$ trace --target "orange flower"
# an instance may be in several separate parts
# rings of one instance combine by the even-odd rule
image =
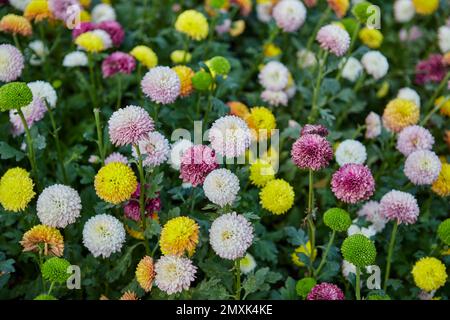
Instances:
[[[127,291],[121,296],[120,300],[139,300],[135,292],[131,291]]]
[[[24,234],[22,239],[20,243],[23,247],[24,252],[30,251],[39,252],[40,248],[43,248],[44,252],[44,255],[52,255],[60,257],[63,255],[64,247],[64,242],[63,237],[58,229],[49,226],[43,225],[36,225]]]
[[[53,15],[49,8],[48,1],[46,0],[32,0],[27,6],[25,9],[24,13],[24,17],[30,20],[34,20],[37,22],[47,19],[52,19]]]
[[[137,281],[141,287],[146,291],[144,292],[149,292],[151,289],[155,274],[153,260],[150,256],[146,256],[138,263],[135,274]]]
[[[6,32],[7,33],[18,34],[24,36],[30,36],[32,33],[32,27],[30,23],[25,17],[16,15],[14,14],[6,14],[0,21],[0,31]]]
[[[230,109],[230,114],[233,115],[237,116],[245,120],[246,118],[249,114],[250,113],[248,107],[244,104],[240,102],[236,101],[232,101],[227,103]]]
[[[349,0],[327,0],[328,4],[330,7],[335,13],[338,18],[341,18],[345,16],[349,7]]]
[[[189,96],[192,92],[193,91],[192,78],[194,75],[194,71],[190,68],[186,66],[179,65],[172,68],[177,74],[180,80],[181,85],[180,90],[180,95],[181,97],[185,97]]]

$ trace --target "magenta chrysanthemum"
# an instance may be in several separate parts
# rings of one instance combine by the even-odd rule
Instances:
[[[145,137],[148,133],[154,129],[154,122],[147,112],[141,107],[131,105],[114,112],[108,122],[110,139],[113,144],[117,146],[122,146],[130,144],[135,144],[140,140]]]
[[[317,284],[317,285],[313,287],[307,296],[307,300],[344,300],[345,298],[343,293],[341,289],[337,286],[331,283],[327,283],[325,282],[323,283]]]
[[[130,74],[135,68],[136,62],[134,57],[126,53],[117,51],[113,53],[106,58],[102,63],[102,73],[104,78],[110,77],[118,73]]]
[[[128,160],[125,156],[118,152],[112,152],[105,160],[105,165],[110,163],[113,162],[120,162],[124,164],[128,165]]]
[[[183,180],[185,182],[191,183],[194,187],[199,185],[203,183],[207,175],[212,171],[218,167],[217,159],[214,150],[206,146],[202,145],[194,145],[185,151],[181,159],[180,176]]]
[[[149,97],[152,101],[161,104],[169,104],[175,102],[180,93],[181,83],[177,73],[168,67],[159,66],[149,70],[142,80],[141,85],[143,91],[145,95]]]
[[[75,39],[82,34],[86,32],[92,31],[96,29],[96,25],[94,23],[90,22],[80,22],[80,23],[77,27],[72,30],[72,38]]]
[[[319,43],[322,49],[329,51],[339,57],[345,54],[349,48],[350,44],[350,36],[346,30],[338,26],[329,24],[321,28],[317,34],[316,39]]]
[[[370,198],[373,194],[375,190],[375,182],[370,169],[366,166],[359,164],[346,164],[333,174],[331,182],[331,187],[333,192],[338,199],[346,203],[351,203],[353,204]]]
[[[5,82],[10,82],[15,80],[20,77],[24,68],[24,58],[21,52],[15,47],[11,45],[7,44],[0,44],[0,81]]]
[[[407,158],[405,162],[404,171],[405,174],[412,183],[416,185],[431,185],[438,177],[441,170],[441,163],[439,158],[434,152],[427,150],[419,150],[410,154]]]
[[[291,154],[292,160],[299,168],[304,169],[310,169],[316,171],[326,167],[333,158],[333,151],[331,146],[329,142],[323,137],[317,134],[307,134],[300,137],[293,145],[291,150]]]
[[[411,154],[412,152],[420,150],[431,150],[435,142],[434,138],[427,128],[416,125],[415,125],[404,128],[398,135],[396,147],[403,155],[407,156]]]
[[[324,137],[328,136],[329,132],[327,128],[324,126],[319,124],[317,125],[307,124],[302,128],[301,132],[301,136],[309,134],[316,134],[321,136]]]
[[[132,195],[130,200],[123,206],[124,214],[126,217],[135,221],[140,221],[141,219],[139,202],[140,192],[140,184],[138,184],[136,191]],[[152,216],[156,212],[161,211],[161,200],[158,192],[156,197],[151,199],[147,198],[146,200],[146,204],[145,208],[146,216]],[[150,186],[146,185],[146,189]]]
[[[110,36],[114,46],[116,47],[120,46],[124,39],[125,35],[124,31],[121,25],[116,21],[110,20],[112,21],[104,21],[100,23],[95,27],[97,28],[106,31]]]
[[[419,85],[423,85],[426,83],[431,82],[438,83],[442,81],[446,74],[446,69],[444,64],[442,55],[438,54],[433,54],[427,59],[419,62],[416,67],[416,73],[415,82]]]
[[[383,217],[387,220],[396,220],[398,224],[414,224],[417,220],[420,210],[417,201],[413,195],[401,191],[393,190],[383,196],[380,202],[380,212]]]

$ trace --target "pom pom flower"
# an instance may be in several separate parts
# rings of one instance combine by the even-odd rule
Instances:
[[[191,282],[195,280],[195,276],[197,269],[188,258],[173,256],[162,256],[155,264],[155,273],[156,271],[155,282],[156,286],[162,291],[170,295],[176,293],[189,289]]]
[[[347,230],[350,226],[352,222],[350,216],[348,212],[342,209],[338,208],[331,208],[325,212],[323,217],[324,223],[327,226],[334,231],[338,232],[342,232],[347,231]]]
[[[446,163],[445,162],[442,166],[441,170],[438,177],[432,185],[432,191],[442,197],[446,197],[450,195],[450,164]]]
[[[199,41],[205,39],[208,35],[209,28],[208,23],[204,15],[198,11],[192,10],[187,10],[179,15],[175,23],[175,29],[180,32],[185,34],[192,39]]]
[[[439,260],[433,257],[425,257],[416,262],[411,272],[413,276],[415,284],[421,289],[428,292],[434,291],[445,285],[447,278],[446,268],[444,264]]]
[[[5,111],[23,108],[28,105],[33,101],[33,97],[31,89],[23,82],[12,82],[4,85],[0,88],[0,111],[4,112]]]
[[[145,66],[149,69],[150,69],[157,66],[158,62],[158,58],[154,51],[150,48],[146,46],[140,45],[135,47],[134,47],[130,53],[136,60]]]
[[[180,178],[182,178],[184,182],[189,182],[195,187],[203,183],[207,175],[212,171],[218,167],[217,159],[214,151],[210,148],[206,146],[202,145],[194,145],[185,151],[181,159],[180,174]]]
[[[417,220],[420,211],[418,206],[417,201],[413,195],[401,191],[393,190],[383,196],[380,202],[380,213],[387,221],[396,220],[398,224],[414,224]]]
[[[306,134],[299,137],[292,147],[291,152],[291,158],[295,165],[301,169],[309,169],[315,171],[325,168],[329,163],[333,157],[333,151],[329,142],[323,137],[317,134]]]
[[[328,283],[324,282],[313,287],[307,296],[307,300],[343,300],[346,298],[345,297],[341,289],[337,286],[331,283]]]
[[[373,194],[375,190],[375,181],[369,168],[366,166],[359,164],[346,164],[333,174],[331,182],[331,187],[333,192],[338,199],[346,203],[351,203],[353,204],[370,198]]]
[[[6,82],[10,82],[15,80],[20,77],[24,68],[24,58],[21,52],[15,47],[11,45],[7,44],[0,44],[0,81]]]
[[[161,251],[164,255],[173,255],[178,256],[182,255],[186,252],[189,256],[193,255],[199,240],[199,226],[193,219],[186,217],[178,217],[170,220],[165,224],[161,232],[160,240],[159,240]]]
[[[361,234],[356,234],[346,238],[342,244],[341,249],[342,254],[344,259],[356,266],[362,268],[371,265],[375,262],[376,254],[376,249],[374,243],[368,238]]]
[[[69,261],[65,259],[57,257],[53,257],[43,263],[41,271],[42,273],[42,277],[46,280],[50,282],[55,282],[60,284],[65,283],[70,276],[70,273],[67,272],[70,265]]]
[[[416,185],[430,185],[438,178],[441,168],[441,163],[439,159],[435,153],[431,151],[427,150],[420,150],[412,153],[408,156],[405,162],[404,171],[405,174],[412,183]]]
[[[278,2],[273,9],[272,14],[278,27],[282,29],[285,32],[294,32],[298,30],[304,23],[306,18],[306,9],[301,1],[293,0],[283,0]]]
[[[13,14],[7,14],[1,18],[0,23],[0,31],[16,35],[17,34],[23,36],[30,36],[32,33],[32,27],[30,22],[24,17]]]
[[[243,154],[250,145],[251,139],[251,134],[246,122],[238,117],[229,115],[220,118],[214,122],[209,132],[209,138],[212,148],[220,155],[227,158],[238,157]]]
[[[203,189],[206,197],[212,202],[222,207],[227,205],[231,205],[235,200],[240,188],[239,184],[239,180],[237,176],[228,169],[216,169],[207,175],[204,181],[203,185]]]
[[[280,215],[285,213],[293,206],[295,194],[294,195],[294,190],[290,184],[284,180],[280,179],[269,181],[266,185],[260,192],[260,202],[263,208],[273,213],[273,214]]]
[[[175,102],[180,93],[181,85],[180,79],[175,71],[168,67],[159,66],[154,68],[150,69],[144,77],[141,83],[142,90],[146,96],[150,98],[154,102],[160,104],[169,104]]]
[[[34,197],[35,193],[33,189],[34,184],[28,172],[21,168],[17,167],[8,170],[2,177],[0,180],[0,203],[5,209],[10,211],[17,212],[25,210],[29,203]]]
[[[431,150],[435,142],[434,138],[431,134],[427,129],[420,126],[415,125],[413,126],[409,126],[403,129],[398,135],[396,147],[404,156],[408,156],[412,153],[419,150]]]
[[[383,123],[386,128],[396,133],[409,126],[414,125],[419,121],[419,117],[420,115],[418,106],[409,100],[401,99],[397,98],[389,102],[384,111],[383,116]]]
[[[346,53],[349,48],[350,44],[350,36],[346,30],[336,25],[329,24],[329,25],[324,26],[319,30],[317,34],[316,39],[319,43],[321,48],[332,53],[338,57],[342,56]]]
[[[43,249],[44,256],[51,255],[59,257],[63,256],[64,246],[64,242],[63,237],[58,229],[49,226],[43,225],[36,225],[29,230],[24,234],[20,243],[22,246],[24,252],[32,251],[33,252],[38,252]]]
[[[275,177],[275,171],[273,167],[268,161],[261,159],[257,159],[250,167],[250,177],[249,177],[252,184],[258,187],[264,187],[268,182],[272,181]]]
[[[142,288],[143,288],[145,292],[149,292],[151,289],[155,275],[154,265],[153,260],[150,256],[145,256],[145,257],[141,259],[136,268],[135,274],[137,282],[138,282],[141,287]]]
[[[357,140],[348,139],[340,143],[335,153],[336,160],[339,165],[342,166],[349,163],[362,164],[367,160],[367,154],[365,146]]]

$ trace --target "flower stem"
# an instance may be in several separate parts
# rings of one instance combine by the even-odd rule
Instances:
[[[105,150],[103,144],[103,136],[102,129],[100,121],[100,111],[98,108],[94,108],[94,114],[96,126],[97,134],[97,144],[99,149],[99,153],[102,163],[103,164],[104,164],[105,156]]]
[[[308,232],[308,237],[310,242],[311,248],[309,256],[310,260],[310,263],[311,273],[313,269],[312,264],[314,256],[315,248],[315,227],[313,219],[313,205],[314,201],[313,184],[313,172],[310,168],[309,173],[309,183],[308,200],[307,217],[308,227],[309,225]]]
[[[14,32],[13,34],[13,38],[15,46],[20,50],[18,51],[22,51],[20,43],[18,38],[16,34]]]
[[[117,74],[117,93],[118,97],[117,98],[116,109],[119,109],[121,105],[122,95],[122,81],[120,73],[118,76]]]
[[[324,265],[326,261],[326,259],[332,244],[333,244],[336,232],[336,231],[333,230],[332,234],[329,241],[325,251],[323,255],[320,263],[314,274],[316,278],[319,274]]]
[[[387,286],[387,283],[389,279],[390,272],[391,262],[392,255],[395,242],[396,233],[398,228],[398,222],[395,222],[392,231],[389,246],[387,260],[386,268],[385,273],[385,277],[383,289],[386,293]]]
[[[55,283],[54,281],[50,283],[52,284],[50,286],[47,294],[50,295],[52,291],[53,287]]]
[[[356,298],[357,300],[361,300],[360,287],[360,267],[356,266],[356,281],[355,286]]]
[[[433,95],[432,96],[428,101],[424,109],[426,113],[427,112],[428,112],[436,99],[447,84],[450,78],[450,71],[449,71],[441,82],[437,89],[435,90]]]
[[[433,108],[424,118],[421,122],[420,125],[423,126],[428,122],[432,115],[434,115],[446,102],[450,100],[450,96],[447,96],[444,100]]]
[[[235,266],[236,284],[236,293],[235,300],[240,300],[241,296],[241,276],[240,271],[241,273],[240,266],[240,259],[236,259],[235,262]]]
[[[144,241],[144,245],[146,249],[146,253],[147,255],[151,255],[151,254],[148,242],[145,233],[147,225],[146,226],[145,205],[145,191],[146,193],[145,186],[145,176],[143,164],[143,160],[141,152],[138,144],[135,144],[134,147],[138,156],[138,166],[140,185],[139,203],[140,213],[142,224]]]
[[[312,104],[312,107],[310,113],[308,117],[308,123],[313,123],[316,121],[319,111],[319,107],[318,103],[322,79],[324,72],[324,68],[326,64],[328,55],[328,52],[325,52],[324,56],[323,54],[323,59],[320,59],[321,54],[319,52],[319,67],[316,84],[314,88]]]

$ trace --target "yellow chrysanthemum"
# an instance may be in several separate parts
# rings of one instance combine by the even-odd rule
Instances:
[[[282,52],[281,48],[272,43],[267,43],[269,44],[265,44],[263,50],[264,56],[269,58],[279,56]]]
[[[177,74],[179,78],[181,83],[180,90],[180,95],[181,97],[185,97],[189,96],[192,92],[193,91],[192,78],[195,74],[193,70],[186,66],[180,65],[172,68]]]
[[[17,167],[8,170],[3,176],[0,180],[0,204],[7,210],[15,212],[23,211],[28,205],[35,195],[35,193],[33,190],[33,182],[28,172],[21,168]]]
[[[159,240],[161,252],[165,255],[183,255],[185,251],[189,256],[193,255],[199,240],[199,226],[192,218],[184,217],[177,217],[170,220],[165,224],[161,232],[160,241]]]
[[[291,256],[293,263],[298,266],[301,267],[305,266],[304,262],[301,261],[298,255],[298,254],[302,253],[306,255],[306,256],[310,258],[310,260],[314,261],[317,255],[317,249],[314,249],[314,252],[311,257],[311,250],[312,250],[310,241],[309,241],[305,244],[307,245],[302,245],[295,249]]]
[[[413,276],[416,286],[425,291],[429,292],[434,291],[445,285],[447,277],[446,268],[444,264],[439,260],[433,257],[425,257],[416,262],[411,272]]]
[[[443,163],[442,166],[440,173],[437,179],[432,185],[432,191],[441,196],[441,197],[445,197],[450,196],[450,164],[446,163]]]
[[[118,204],[130,199],[132,194],[137,189],[137,180],[135,175],[131,168],[124,164],[119,162],[113,162],[106,165],[100,169],[95,177],[94,185],[97,194],[102,200],[114,204]]]
[[[245,119],[250,129],[254,129],[252,131],[253,135],[258,138],[262,137],[266,134],[267,138],[271,136],[272,130],[276,128],[276,121],[275,117],[271,111],[265,107],[252,107],[249,116]],[[261,132],[260,130],[266,130]]]
[[[359,31],[359,37],[364,44],[368,47],[374,49],[376,49],[380,47],[383,41],[383,35],[379,30],[366,27]]]
[[[170,56],[172,62],[176,64],[183,64],[191,62],[192,56],[189,52],[182,50],[176,50],[172,52]]]
[[[232,101],[227,103],[230,109],[230,114],[233,115],[237,116],[245,120],[250,113],[250,112],[247,106],[244,104],[240,102],[236,101]]]
[[[404,128],[411,125],[417,124],[419,120],[420,115],[419,108],[415,103],[409,100],[397,98],[390,101],[386,107],[383,114],[383,123],[386,128],[396,133],[401,131]]]
[[[23,251],[26,252],[30,251],[37,252],[43,248],[44,255],[52,255],[60,257],[63,255],[64,247],[64,241],[63,237],[58,229],[45,225],[36,225],[24,234],[22,239],[20,242],[23,248]]]
[[[144,256],[138,264],[135,273],[136,279],[139,284],[144,290],[145,292],[149,292],[151,289],[155,274],[153,259],[149,256]]]
[[[437,99],[436,98],[435,105],[436,107],[440,106],[440,113],[445,116],[450,117],[450,99],[447,99],[446,101],[446,97],[442,96]]]
[[[416,12],[423,15],[429,15],[433,13],[438,9],[439,5],[439,0],[412,0]]]
[[[233,22],[229,32],[232,37],[236,37],[242,34],[245,30],[246,25],[244,20],[238,20]]]
[[[32,28],[31,24],[25,17],[13,14],[4,15],[0,21],[0,31],[8,33],[16,34],[24,36],[30,36],[32,33]]]
[[[252,184],[258,187],[264,187],[268,182],[273,180],[275,177],[275,173],[274,169],[270,163],[271,162],[265,161],[267,160],[257,159],[250,167],[250,177],[249,177]]]
[[[201,13],[195,10],[187,10],[179,15],[175,23],[175,29],[180,32],[185,34],[189,37],[195,40],[199,41],[205,39],[208,35],[209,28],[207,20],[205,16]]]
[[[349,7],[349,0],[327,0],[328,3],[330,7],[335,13],[337,17],[341,18],[345,16]]]
[[[92,20],[91,17],[90,13],[86,10],[81,10],[80,13],[80,22],[90,22]]]
[[[84,8],[88,8],[91,4],[91,0],[79,0],[80,5],[84,7]]]
[[[120,300],[129,300],[133,301],[135,300],[139,300],[139,299],[135,292],[131,291],[125,291],[123,295],[120,298]]]
[[[148,68],[152,68],[158,65],[158,58],[155,52],[150,48],[146,46],[142,45],[137,45],[139,46],[134,47],[130,53],[138,61]]]
[[[46,0],[32,0],[26,7],[24,11],[24,17],[30,20],[33,20],[37,22],[47,19],[52,19],[53,15],[49,8],[48,1]]]
[[[95,53],[103,51],[105,48],[105,46],[101,37],[92,32],[85,32],[77,37],[75,40],[75,44],[76,44],[81,47],[88,52],[92,52]]]
[[[268,182],[265,187],[261,190],[260,195],[260,202],[263,208],[269,211],[274,214],[279,215],[286,213],[293,205],[295,196],[294,191],[292,187],[289,183],[282,179],[277,179]]]

